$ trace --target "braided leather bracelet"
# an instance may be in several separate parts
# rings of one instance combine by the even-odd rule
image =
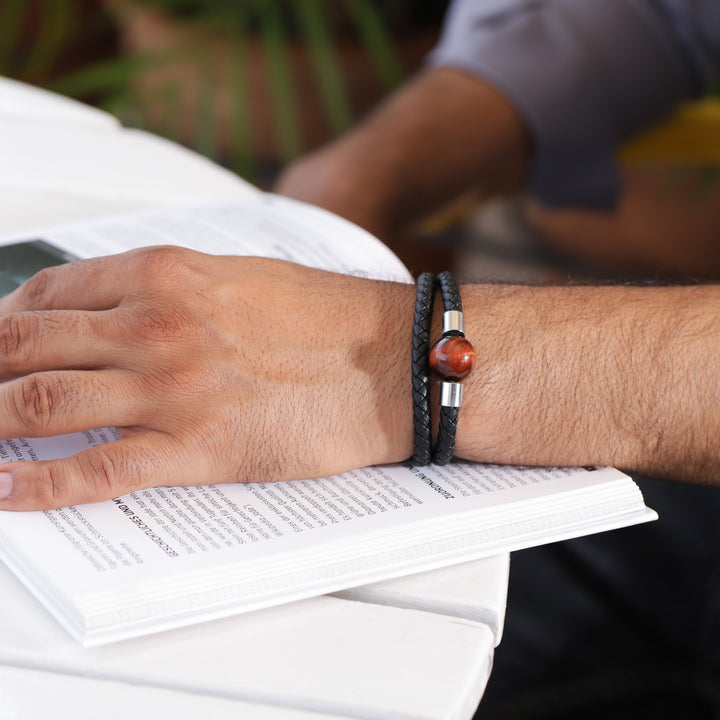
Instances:
[[[430,273],[424,273],[418,278],[412,341],[412,380],[413,402],[414,448],[412,463],[416,465],[426,465],[430,462],[432,450],[431,441],[431,428],[429,398],[429,341],[435,286],[435,276]]]
[[[454,452],[459,409],[462,403],[462,380],[469,375],[475,365],[476,355],[473,347],[464,334],[464,315],[457,281],[451,273],[443,272],[436,278],[442,295],[444,308],[442,337],[432,348],[429,355],[429,364],[433,371],[441,378],[440,401],[441,410],[437,442],[432,459],[435,464],[448,464]]]

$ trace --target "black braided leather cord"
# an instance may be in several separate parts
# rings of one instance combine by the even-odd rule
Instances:
[[[456,279],[451,273],[446,271],[439,274],[437,280],[441,293],[445,311],[457,311],[462,312],[462,304],[458,285]]]
[[[430,273],[424,273],[418,278],[412,341],[412,385],[414,436],[414,449],[411,462],[416,465],[426,465],[430,463],[432,454],[430,409],[429,402],[429,339],[435,287],[435,276]]]
[[[434,464],[443,465],[448,464],[454,453],[459,408],[451,407],[441,407],[437,441],[432,460]],[[445,312],[456,310],[462,313],[462,304],[458,285],[454,276],[449,272],[443,272],[438,275],[437,280],[441,293]],[[443,335],[463,335],[457,331],[452,331]]]
[[[440,419],[437,443],[433,458],[433,464],[444,465],[449,463],[454,453],[457,425],[459,412],[459,408],[453,407],[441,407],[440,412]]]

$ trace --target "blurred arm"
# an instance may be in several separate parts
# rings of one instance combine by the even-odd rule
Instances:
[[[280,178],[276,191],[326,208],[364,227],[380,237],[387,237],[407,223],[427,215],[471,186],[478,185],[492,192],[520,187],[527,171],[530,153],[528,136],[522,121],[508,101],[490,85],[459,70],[439,68],[422,73],[388,100],[365,122],[343,137],[296,162]]]
[[[720,72],[720,9],[714,0],[701,0],[693,4],[679,0],[615,0],[610,4],[591,0],[554,0],[550,2],[457,0],[450,9],[441,41],[430,58],[432,68],[418,75],[350,133],[292,165],[280,179],[276,191],[326,207],[382,236],[426,215],[473,185],[492,193],[527,187],[547,207],[574,206],[609,209],[617,199],[620,183],[615,161],[616,145],[666,115],[683,100],[703,94]]]

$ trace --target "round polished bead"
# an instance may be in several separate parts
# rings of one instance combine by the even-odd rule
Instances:
[[[472,344],[463,336],[448,336],[440,339],[431,349],[429,357],[429,363],[431,368],[442,380],[458,382],[468,376],[474,367],[476,359],[476,354]]]

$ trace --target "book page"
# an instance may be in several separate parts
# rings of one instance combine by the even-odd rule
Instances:
[[[5,77],[0,77],[0,117],[39,121],[47,125],[67,124],[82,129],[102,130],[116,132],[121,130],[120,122],[113,116],[92,106],[86,105],[67,97]]]
[[[101,219],[34,231],[34,235],[80,258],[113,254],[151,245],[176,245],[211,254],[254,255],[281,259],[337,272],[405,282],[411,281],[410,274],[397,257],[382,243],[369,233],[342,218],[322,209],[280,196],[257,193],[235,201],[206,205],[120,214]],[[25,232],[21,237],[5,237],[0,245],[30,239]]]
[[[66,123],[49,123],[37,117],[26,118],[0,115],[0,185],[35,194],[55,192],[87,198],[160,205],[165,204],[174,206],[191,201],[199,203],[233,199],[259,193],[258,189],[235,174],[192,151],[167,140],[139,130],[119,129],[110,132],[106,129]]]

